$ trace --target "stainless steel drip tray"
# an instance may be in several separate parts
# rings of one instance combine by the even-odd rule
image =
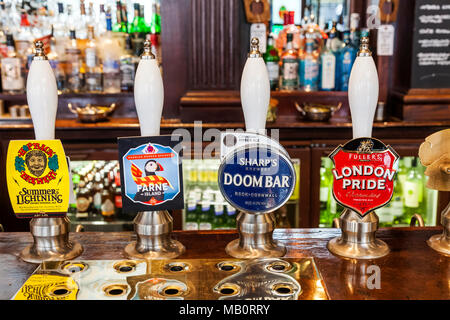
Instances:
[[[203,300],[238,300],[242,299],[265,300],[325,300],[329,298],[320,274],[312,257],[294,259],[290,258],[269,258],[248,260],[230,259],[184,259],[162,260],[84,260],[57,262],[48,262],[41,264],[15,295],[13,299],[28,299],[32,300],[45,299],[111,300],[165,300],[170,299]]]

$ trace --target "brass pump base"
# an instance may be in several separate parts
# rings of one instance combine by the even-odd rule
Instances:
[[[173,219],[167,211],[146,211],[144,212],[139,212],[134,220],[134,226],[137,237],[137,241],[132,242],[125,247],[125,253],[128,258],[137,259],[170,259],[178,257],[185,252],[185,246],[178,241],[171,239],[171,234],[173,226]]]
[[[26,247],[20,254],[21,259],[27,262],[34,263],[41,263],[45,261],[55,261],[70,260],[75,258],[83,252],[82,246],[78,242],[69,241],[70,220],[66,217],[62,218],[35,218],[30,220],[30,230],[34,240],[34,243]]]
[[[375,234],[378,228],[378,217],[373,211],[362,218],[355,212],[345,208],[339,220],[342,232],[342,235],[329,241],[327,247],[329,251],[338,256],[346,258],[359,259],[373,259],[380,258],[388,254],[390,250],[387,244],[381,240],[375,238]]]
[[[450,256],[450,202],[447,207],[443,211],[441,220],[444,230],[442,234],[433,236],[426,242],[430,247],[440,253]]]
[[[237,218],[237,227],[239,234],[239,239],[232,240],[226,247],[226,253],[234,258],[247,259],[270,257],[281,257],[285,255],[286,251],[286,247],[274,240],[273,241],[272,235],[275,228],[275,218],[273,213],[259,214],[250,214],[242,211]]]

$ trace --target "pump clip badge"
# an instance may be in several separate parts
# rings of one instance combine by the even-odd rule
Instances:
[[[179,209],[183,208],[182,179],[181,161],[179,153],[174,150],[175,145],[179,142],[172,140],[172,136],[156,136],[154,137],[135,137],[119,138],[119,152],[121,171],[122,190],[123,208],[124,212],[131,213],[142,211],[156,210]]]
[[[362,217],[374,210],[383,206],[391,200],[393,194],[395,173],[397,172],[399,155],[389,146],[387,146],[377,139],[369,138],[356,138],[338,147],[328,156],[334,161],[333,178],[333,195],[336,201],[343,206],[356,212]]]
[[[6,163],[7,169],[7,183],[9,195],[14,212],[18,218],[43,217],[62,217],[66,214],[69,203],[69,197],[70,181],[67,161],[65,156],[63,147],[60,140],[12,140],[9,144]]]

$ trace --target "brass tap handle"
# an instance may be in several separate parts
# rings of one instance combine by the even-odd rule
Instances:
[[[76,227],[75,232],[84,232],[84,226],[80,224],[79,223]]]
[[[153,54],[151,50],[152,48],[152,44],[150,40],[145,40],[144,43],[144,51],[141,56],[140,58],[146,60],[155,59],[155,55]]]
[[[424,227],[425,225],[424,221],[420,214],[417,214],[417,213],[413,215],[410,222],[410,227],[415,227],[417,222],[419,227]]]
[[[367,57],[372,55],[372,53],[369,48],[369,37],[363,37],[362,36],[359,50],[357,54],[358,57]]]
[[[42,41],[39,40],[34,43],[35,47],[35,55],[33,58],[33,60],[47,60],[47,58],[44,51],[44,46]]]
[[[251,40],[250,53],[249,51],[248,57],[251,58],[257,58],[262,56],[259,50],[259,39],[255,37],[254,36]]]

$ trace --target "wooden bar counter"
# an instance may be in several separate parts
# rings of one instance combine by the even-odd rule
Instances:
[[[391,252],[388,256],[374,260],[346,260],[332,255],[326,248],[327,242],[341,233],[339,229],[277,229],[274,233],[274,238],[284,243],[288,249],[286,258],[313,257],[324,280],[327,292],[331,299],[344,300],[374,299],[381,300],[433,300],[450,299],[450,258],[435,252],[425,242],[430,236],[443,232],[441,227],[416,227],[414,228],[382,228],[377,233],[377,237],[383,240],[389,245]],[[21,261],[18,256],[21,250],[32,241],[31,233],[13,232],[0,233],[0,299],[10,299],[36,268],[38,264],[31,264]],[[179,259],[216,258],[230,258],[225,252],[225,245],[238,236],[236,231],[174,231],[173,238],[179,240],[186,246],[186,253]],[[81,233],[71,233],[71,238],[80,242],[85,249],[79,259],[96,260],[121,259],[125,258],[123,251],[125,245],[136,239],[133,232],[106,233],[85,232]],[[373,272],[369,266],[380,267],[381,287],[369,289],[367,285]]]

